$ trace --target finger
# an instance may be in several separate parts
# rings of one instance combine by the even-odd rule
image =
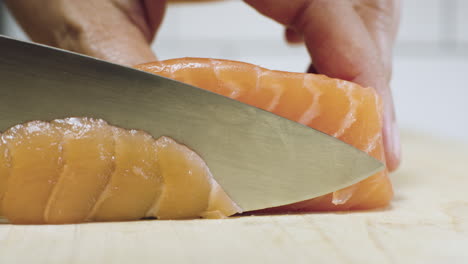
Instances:
[[[151,40],[153,40],[154,39],[158,29],[160,26],[163,20],[166,8],[167,1],[165,0],[142,0],[148,25],[151,31]]]
[[[298,32],[291,28],[286,28],[285,33],[285,37],[288,43],[292,44],[296,44],[303,43],[304,41],[302,34],[301,34]]]
[[[333,77],[355,82],[365,86],[374,87],[385,100],[385,124],[383,132],[388,152],[394,154],[397,150],[393,142],[397,140],[394,132],[396,127],[388,124],[393,122],[387,120],[394,120],[393,109],[386,71],[375,43],[364,23],[354,9],[352,2],[346,1],[296,0],[292,1],[270,0],[245,0],[260,12],[274,19],[303,33],[306,45],[310,53],[316,70],[320,73]],[[390,154],[389,167],[394,168],[396,155]]]
[[[385,154],[387,167],[389,171],[393,171],[397,169],[400,163],[401,159],[401,147],[399,130],[397,124],[395,114],[393,99],[390,88],[383,91],[383,97],[382,95],[384,107],[383,118],[383,138],[385,149]]]
[[[274,19],[303,33],[306,44],[315,66],[319,72],[333,77],[357,82],[362,85],[375,87],[382,85],[382,71],[375,46],[359,16],[355,12],[350,2],[346,1],[294,0],[290,1],[274,0],[245,0],[260,12]]]
[[[388,82],[391,78],[392,60],[394,43],[397,35],[399,25],[400,11],[400,0],[354,0],[354,8],[360,16],[373,40],[384,64],[384,67],[388,73]]]
[[[383,85],[382,78],[383,70],[381,65],[373,42],[361,21],[347,1],[312,1],[294,23],[304,34],[305,42],[315,66],[319,72],[330,76],[359,83],[364,86],[370,86],[378,89]]]
[[[387,84],[391,81],[392,69],[393,46],[398,31],[400,3],[398,0],[357,0],[354,7],[361,17],[369,33],[373,39],[380,56],[386,76]],[[389,85],[381,87],[380,92],[383,98],[384,106],[384,121],[383,136],[386,153],[387,166],[391,172],[398,167],[401,159],[401,148],[398,129],[394,109],[393,99]]]
[[[31,1],[25,0],[8,0],[7,4],[31,39],[38,42],[81,53],[124,65],[133,65],[157,59],[150,48],[150,30],[147,24],[139,18],[144,13],[139,1],[129,0],[111,1],[113,0],[101,1],[86,0],[78,1],[44,0]]]

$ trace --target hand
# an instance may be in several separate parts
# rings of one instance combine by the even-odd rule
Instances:
[[[395,120],[391,92],[389,85],[391,74],[392,49],[398,25],[399,15],[399,0],[244,0],[265,15],[287,26],[286,37],[291,42],[304,41],[318,71],[329,76],[348,80],[376,88],[384,100],[384,143],[386,147],[387,166],[391,171],[399,165],[400,153],[398,131]],[[117,63],[131,66],[137,64],[157,60],[150,46],[164,15],[166,0],[82,0],[78,1],[66,0],[5,0],[8,6],[24,29],[33,41],[74,51]]]
[[[25,31],[33,41],[65,49],[121,64],[132,66],[136,64],[157,60],[151,49],[150,44],[155,35],[164,15],[166,0],[160,0],[33,0],[6,0],[7,5]]]
[[[286,26],[286,39],[290,42],[295,43],[304,41],[317,71],[329,76],[355,82],[364,86],[369,86],[375,88],[383,98],[384,108],[383,118],[384,122],[383,134],[386,153],[387,167],[392,171],[398,167],[400,160],[400,146],[398,129],[396,124],[391,90],[389,86],[392,70],[392,50],[399,23],[399,0],[248,0],[244,0],[263,14]]]

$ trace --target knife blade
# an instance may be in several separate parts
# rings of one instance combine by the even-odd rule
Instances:
[[[87,117],[100,118],[114,125],[129,129],[139,129],[150,133],[153,137],[168,136],[196,151],[206,162],[215,179],[232,199],[245,211],[260,209],[288,204],[312,198],[332,192],[355,183],[383,169],[385,165],[364,152],[319,131],[260,109],[217,94],[160,76],[59,49],[0,36],[0,132],[14,125],[33,120],[49,120],[68,117]]]

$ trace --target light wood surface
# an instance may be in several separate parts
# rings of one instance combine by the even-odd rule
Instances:
[[[158,263],[377,263],[381,264],[390,263],[468,263],[468,174],[466,168],[468,164],[468,147],[454,142],[441,141],[416,134],[404,134],[404,162],[400,170],[391,176],[397,193],[390,209],[369,212],[337,213],[324,213],[293,215],[243,217],[224,220],[154,221],[51,226],[34,226],[0,225],[0,263]]]

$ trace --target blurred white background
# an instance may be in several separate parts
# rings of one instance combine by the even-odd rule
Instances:
[[[468,142],[468,0],[402,0],[403,5],[401,26],[394,59],[394,72],[392,84],[397,110],[397,116],[401,128],[406,131],[413,131]],[[308,56],[303,46],[290,46],[285,43],[283,36],[283,27],[262,16],[241,1],[227,1],[196,4],[174,4],[170,5],[157,39],[152,46],[160,59],[188,56],[226,58],[254,63],[268,68],[295,71],[304,71],[309,63]],[[5,34],[22,39],[26,37],[5,10],[1,17],[4,21],[3,30]]]

